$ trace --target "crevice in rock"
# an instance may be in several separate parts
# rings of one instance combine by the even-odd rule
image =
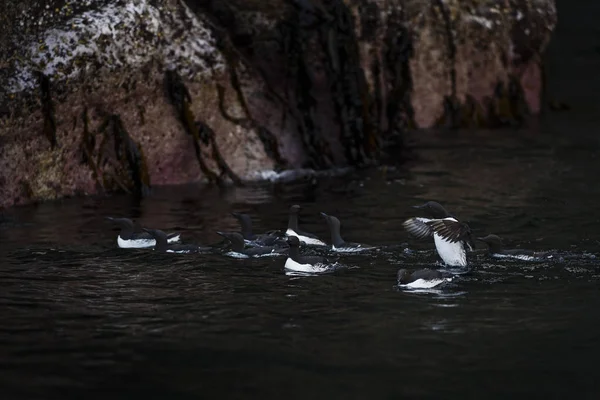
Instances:
[[[445,96],[443,105],[444,113],[438,126],[450,129],[455,129],[459,128],[460,115],[460,102],[457,97],[456,76],[456,52],[457,52],[455,40],[454,29],[451,18],[450,11],[442,0],[434,0],[432,7],[437,10],[443,21],[444,25],[445,34],[447,41],[447,47],[449,63],[448,67],[450,77],[451,93]]]
[[[95,164],[88,144],[82,144],[92,171],[98,176],[102,177],[101,188],[111,188],[117,186],[127,193],[132,193],[139,197],[149,196],[151,189],[150,180],[146,158],[140,145],[131,138],[118,114],[108,114],[97,131],[102,137]],[[112,140],[114,157],[110,155],[109,145]],[[106,167],[112,167],[112,173]]]
[[[388,138],[394,137],[402,139],[402,131],[416,126],[411,97],[413,86],[410,67],[410,59],[414,56],[413,37],[406,25],[403,10],[395,10],[389,15],[387,29],[384,40],[386,48],[384,60],[386,64],[385,76],[390,83],[389,99],[386,106],[386,117],[388,125],[386,134]]]
[[[256,122],[250,113],[250,112],[247,106],[245,109],[247,113],[247,118],[240,118],[232,116],[228,113],[224,104],[225,92],[225,88],[221,85],[217,84],[217,91],[219,99],[219,108],[223,118],[246,129],[251,129],[255,131],[264,148],[265,152],[276,163],[275,168],[276,169],[286,168],[287,163],[280,154],[279,148],[279,144],[275,135],[267,129]],[[238,98],[244,98],[240,88],[236,91]]]
[[[350,164],[359,166],[367,163],[369,158],[376,151],[377,135],[374,130],[370,108],[371,99],[363,70],[360,63],[358,45],[353,18],[349,9],[342,1],[337,0],[323,1],[323,6],[327,11],[330,18],[327,24],[321,24],[319,28],[319,35],[322,47],[328,61],[326,70],[328,78],[331,83],[332,96],[341,133],[341,138],[347,160]]]
[[[49,77],[41,72],[36,71],[40,88],[40,99],[42,108],[43,120],[43,133],[50,142],[52,149],[59,147],[58,144],[56,134],[56,122],[55,109],[52,98],[51,91],[51,86]]]
[[[287,61],[285,77],[286,96],[291,92],[290,104],[294,104],[297,109],[297,126],[305,152],[309,160],[306,167],[319,168],[329,168],[334,165],[333,156],[329,145],[323,138],[319,124],[315,121],[318,101],[314,96],[312,92],[314,86],[310,69],[306,62],[305,52],[310,51],[304,46],[311,41],[307,30],[317,27],[320,21],[313,21],[304,14],[297,12],[291,14],[282,28],[283,39],[286,45],[284,55]]]

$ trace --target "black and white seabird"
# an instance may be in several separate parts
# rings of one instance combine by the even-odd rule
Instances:
[[[338,252],[359,252],[374,249],[374,247],[368,245],[356,243],[346,242],[342,239],[340,232],[341,223],[337,217],[329,215],[323,212],[320,213],[325,219],[328,225],[331,234],[332,250]]]
[[[300,209],[300,205],[292,205],[290,208],[290,212],[287,230],[286,231],[286,236],[290,237],[294,236],[298,238],[301,242],[307,245],[326,246],[324,242],[318,239],[316,235],[305,232],[300,231],[298,228],[298,216]]]
[[[162,252],[184,254],[197,253],[204,252],[208,252],[212,251],[212,247],[204,247],[196,245],[190,244],[169,244],[167,241],[167,236],[162,230],[151,229],[141,228],[146,232],[150,234],[156,241],[156,244],[154,248],[155,251]]]
[[[249,248],[245,248],[245,244],[244,239],[240,233],[234,232],[218,232],[216,233],[230,241],[232,250],[224,254],[237,258],[262,257],[284,255],[288,252],[286,248],[278,248],[271,246],[258,246]]]
[[[143,231],[141,227],[128,218],[121,218],[105,217],[109,220],[116,223],[120,226],[121,230],[117,238],[117,243],[120,248],[148,248],[156,245],[155,239],[148,233]],[[167,235],[167,243],[175,243],[180,241],[180,233],[171,233]]]
[[[297,236],[290,236],[287,240],[289,247],[289,254],[284,267],[286,270],[290,271],[306,273],[320,273],[333,271],[334,269],[328,260],[320,256],[300,256],[299,248],[300,246],[300,241]]]
[[[536,252],[532,250],[522,249],[504,249],[504,247],[501,238],[494,234],[490,234],[484,237],[479,237],[476,239],[483,242],[488,245],[488,253],[491,257],[500,258],[510,258],[528,261],[539,260],[547,258],[551,258],[554,256],[549,252]]]
[[[285,242],[285,238],[283,238],[274,233],[260,234],[254,234],[252,231],[252,223],[250,215],[240,213],[232,212],[231,214],[238,220],[241,226],[241,234],[246,243],[250,245],[268,246],[281,245],[287,247],[287,243]]]
[[[440,272],[440,271],[432,269],[422,269],[411,272],[405,269],[400,269],[397,273],[397,285],[412,288],[421,288],[423,289],[432,288],[450,281],[452,280],[452,276],[449,274]]]
[[[420,206],[413,207],[424,210],[431,218],[414,217],[407,220],[403,223],[404,228],[411,234],[420,239],[424,239],[433,236],[436,248],[439,255],[447,266],[452,266],[467,267],[467,262],[466,249],[473,250],[474,248],[471,232],[471,230],[467,224],[459,222],[456,218],[451,215],[437,202],[430,201]]]

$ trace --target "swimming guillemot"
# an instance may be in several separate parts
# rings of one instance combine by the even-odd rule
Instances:
[[[286,243],[284,238],[282,238],[276,234],[272,233],[262,234],[253,234],[252,229],[252,223],[250,215],[240,213],[232,212],[231,214],[238,220],[241,226],[241,234],[243,238],[248,244],[253,245],[258,244],[256,245],[266,246],[283,245],[287,247],[287,243]]]
[[[452,280],[451,275],[443,273],[439,271],[431,269],[422,269],[414,271],[410,273],[405,269],[400,269],[397,274],[397,284],[403,286],[413,288],[431,288],[450,281]]]
[[[154,238],[148,233],[143,231],[141,227],[138,224],[127,218],[119,218],[107,217],[105,218],[120,225],[121,230],[117,238],[117,243],[120,248],[146,248],[155,246],[156,242]],[[167,235],[168,243],[175,243],[180,241],[180,233],[172,233]]]
[[[284,267],[287,270],[306,273],[320,273],[333,271],[333,269],[328,260],[320,256],[300,256],[299,250],[300,242],[297,236],[290,236],[287,240],[289,247],[289,254]]]
[[[218,232],[216,233],[230,241],[232,250],[224,254],[237,258],[260,257],[284,255],[288,250],[284,248],[278,248],[271,246],[260,246],[248,248],[245,248],[245,244],[243,236],[236,232]]]
[[[466,248],[474,249],[470,228],[467,224],[459,222],[456,218],[451,215],[437,202],[430,201],[420,206],[413,207],[424,210],[431,218],[414,217],[407,220],[403,223],[404,228],[411,234],[420,239],[427,238],[433,236],[437,252],[447,266],[454,266],[467,267]]]
[[[189,244],[169,244],[167,241],[167,236],[162,230],[151,229],[141,228],[146,232],[152,236],[156,240],[156,244],[153,250],[160,252],[176,253],[181,254],[186,254],[212,251],[212,248]]]
[[[298,237],[299,240],[305,244],[308,245],[327,246],[324,242],[318,239],[316,235],[300,231],[298,228],[298,216],[300,209],[300,205],[292,205],[290,208],[290,212],[287,230],[286,231],[286,236],[293,236]]]
[[[331,234],[332,250],[339,252],[359,252],[374,249],[374,247],[363,244],[353,243],[344,241],[341,236],[340,231],[341,223],[337,217],[328,215],[322,211],[321,214],[326,220]]]
[[[476,239],[483,242],[488,245],[488,254],[493,257],[500,258],[511,258],[526,261],[539,260],[545,258],[551,258],[554,256],[549,252],[536,252],[532,250],[522,249],[504,249],[504,247],[501,238],[494,234],[490,234],[484,237],[479,237]]]

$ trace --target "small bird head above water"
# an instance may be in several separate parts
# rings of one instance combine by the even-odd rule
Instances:
[[[488,243],[498,243],[502,244],[502,241],[500,237],[496,235],[492,234],[490,234],[484,237],[477,237],[477,240],[482,241]]]
[[[250,216],[246,214],[243,213],[231,212],[232,217],[233,216],[240,221],[245,221],[250,219]]]
[[[485,243],[488,245],[490,250],[493,251],[498,251],[502,250],[503,246],[503,244],[501,238],[496,235],[492,234],[490,234],[484,237],[477,237],[476,239]]]
[[[299,205],[292,205],[290,208],[290,213],[294,214],[298,214],[301,208]]]
[[[239,233],[235,232],[223,232],[217,231],[217,235],[218,234],[231,242],[233,246],[232,247],[234,251],[242,251],[244,248],[244,240],[243,236]]]
[[[287,242],[290,247],[299,247],[300,245],[300,240],[295,236],[290,236],[287,238]]]
[[[330,226],[331,227],[337,228],[339,231],[339,228],[341,224],[339,220],[339,219],[334,216],[331,216],[323,212],[319,213],[324,217]]]
[[[397,282],[401,284],[402,284],[406,283],[410,275],[407,269],[399,269],[397,273]]]
[[[430,217],[438,219],[449,217],[452,216],[438,203],[433,201],[429,201],[421,205],[415,206],[412,207],[419,209],[424,210]]]
[[[106,219],[118,224],[120,227],[133,229],[134,225],[133,221],[127,218],[122,218],[106,217]]]

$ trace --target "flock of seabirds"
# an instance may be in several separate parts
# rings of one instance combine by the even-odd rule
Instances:
[[[290,208],[287,230],[283,233],[278,231],[271,231],[264,234],[253,234],[251,217],[247,214],[231,213],[241,224],[241,232],[217,232],[226,242],[226,248],[180,243],[181,239],[178,233],[166,233],[157,229],[143,228],[128,218],[106,217],[120,226],[121,230],[117,238],[119,248],[154,248],[154,251],[172,253],[200,253],[221,252],[229,257],[242,258],[278,256],[287,256],[284,268],[288,271],[299,273],[323,273],[335,271],[337,265],[324,257],[316,255],[301,255],[300,246],[329,247],[331,251],[339,253],[352,253],[375,250],[375,246],[343,241],[340,232],[341,221],[334,216],[321,213],[328,225],[331,237],[330,245],[319,239],[316,235],[298,230],[298,218],[301,207],[293,204]],[[467,224],[458,220],[438,203],[430,200],[425,204],[413,207],[422,211],[427,217],[412,217],[403,222],[403,226],[412,237],[423,240],[433,240],[438,254],[447,268],[442,270],[427,268],[414,270],[400,269],[397,273],[398,286],[412,288],[432,288],[450,281],[456,273],[463,273],[467,265],[467,251],[474,251],[475,247],[471,230]],[[474,238],[487,244],[489,256],[500,258],[512,258],[524,261],[533,261],[546,259],[554,257],[551,253],[520,249],[504,249],[501,239],[495,235],[491,234],[484,237]]]

